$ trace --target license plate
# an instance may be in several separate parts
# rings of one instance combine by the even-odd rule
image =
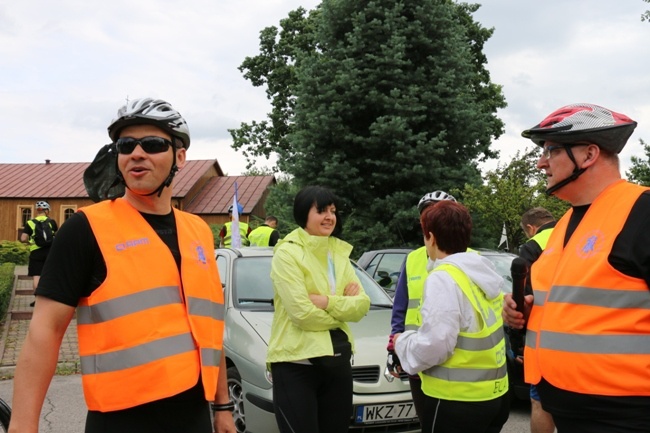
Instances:
[[[384,423],[409,422],[417,420],[414,406],[412,402],[401,402],[401,403],[366,405],[355,406],[355,424],[375,424]]]

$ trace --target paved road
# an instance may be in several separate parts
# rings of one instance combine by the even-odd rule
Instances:
[[[69,376],[55,376],[48,391],[41,415],[39,433],[83,433],[85,424],[86,408],[81,389],[81,382],[79,374]],[[11,405],[11,400],[13,389],[13,380],[0,381],[0,396]]]
[[[70,376],[55,376],[49,389],[41,416],[40,433],[83,433],[86,413],[86,409],[82,394],[80,376],[75,374]],[[501,433],[524,433],[529,431],[529,424],[530,408],[526,402],[518,402],[512,406],[510,418]],[[0,381],[0,397],[11,404],[13,385],[13,380]]]

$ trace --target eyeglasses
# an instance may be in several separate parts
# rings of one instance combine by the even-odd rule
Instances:
[[[568,145],[562,144],[558,144],[560,145],[551,145],[543,148],[542,152],[542,156],[547,160],[551,158],[553,150],[564,148]]]
[[[116,143],[117,152],[124,155],[129,155],[134,151],[136,146],[139,145],[146,153],[151,154],[166,152],[173,144],[171,141],[161,137],[153,136],[149,136],[138,139],[127,137],[119,138]]]
[[[569,152],[569,148],[573,148],[579,146],[589,146],[589,143],[564,143],[562,144],[558,144],[549,146],[542,149],[542,156],[547,159],[551,159],[551,154],[554,150],[559,149],[567,149]]]

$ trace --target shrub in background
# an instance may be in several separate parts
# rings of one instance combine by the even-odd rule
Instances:
[[[16,241],[8,241],[0,241],[0,263],[12,263],[18,265],[27,265],[29,258],[29,245]]]
[[[11,297],[14,280],[14,275],[15,263],[2,263],[0,266],[0,319],[4,318],[6,314],[7,310]]]

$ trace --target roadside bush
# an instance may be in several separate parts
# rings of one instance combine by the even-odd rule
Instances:
[[[0,241],[0,263],[12,263],[18,265],[27,265],[29,258],[29,245],[27,245],[17,241],[8,241]]]
[[[2,263],[0,266],[0,319],[4,318],[6,314],[9,304],[11,297],[14,280],[14,274],[15,264],[11,263]]]

